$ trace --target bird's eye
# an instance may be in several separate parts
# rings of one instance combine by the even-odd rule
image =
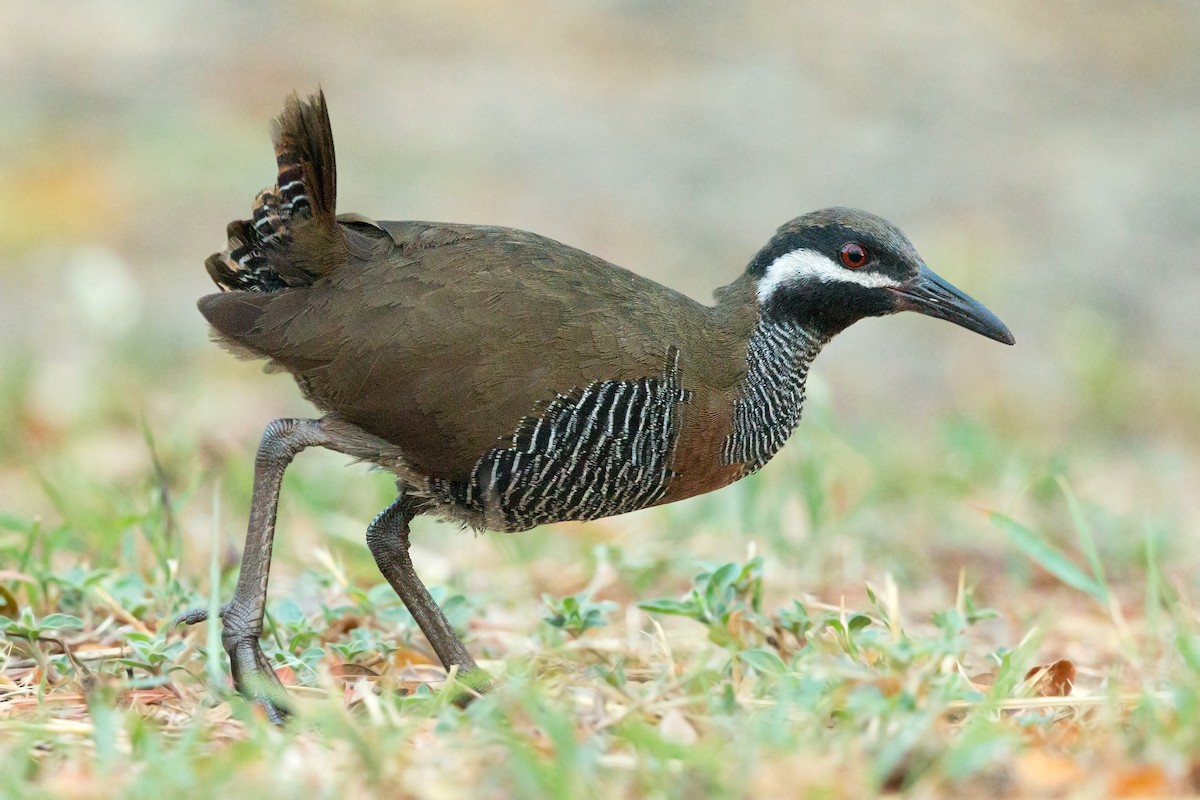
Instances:
[[[843,245],[840,250],[840,259],[844,266],[853,269],[861,268],[869,261],[870,255],[868,251],[858,243],[852,242]]]

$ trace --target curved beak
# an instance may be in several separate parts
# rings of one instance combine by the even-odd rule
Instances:
[[[895,295],[895,306],[897,310],[910,310],[929,316],[946,320],[1005,344],[1013,345],[1015,340],[1008,328],[989,310],[922,264],[916,276],[900,286],[887,288]]]

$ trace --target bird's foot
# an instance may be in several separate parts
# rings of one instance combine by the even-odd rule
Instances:
[[[223,620],[222,645],[229,657],[234,684],[239,693],[262,708],[271,722],[278,725],[283,724],[291,713],[287,693],[260,645],[261,627],[244,621],[243,617],[233,612],[233,602],[221,606],[217,615]],[[209,620],[209,610],[205,608],[196,608],[181,613],[174,618],[172,625],[192,625]]]
[[[495,685],[495,681],[489,673],[482,668],[476,666],[469,669],[457,671],[455,675],[455,680],[459,690],[453,702],[458,706],[464,708],[482,694],[487,692]]]
[[[228,626],[222,636],[224,646],[230,658],[235,687],[245,697],[263,709],[269,721],[281,726],[291,714],[291,705],[286,691],[262,649],[256,636],[248,636],[230,631]]]

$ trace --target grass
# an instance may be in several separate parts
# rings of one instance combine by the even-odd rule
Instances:
[[[91,378],[89,406],[57,419],[29,401],[32,369],[13,367],[0,384],[0,498],[0,795],[7,797],[379,797],[863,797],[896,790],[923,797],[1180,795],[1200,792],[1200,631],[1195,508],[1170,482],[1187,485],[1196,453],[1176,441],[1184,460],[1154,475],[1138,466],[1164,463],[1151,438],[1133,447],[1106,436],[1108,419],[1048,446],[1034,409],[1013,405],[982,421],[948,419],[916,432],[889,421],[851,426],[837,419],[819,384],[795,442],[762,473],[712,496],[615,520],[479,539],[440,522],[419,521],[413,540],[416,565],[480,661],[502,680],[494,690],[461,710],[407,612],[375,571],[362,539],[367,521],[392,498],[390,480],[329,454],[303,455],[285,480],[264,647],[297,700],[299,717],[280,730],[231,692],[215,625],[172,631],[173,614],[227,599],[235,582],[257,428],[292,401],[290,386],[216,354],[173,360],[117,348],[109,356],[122,383]],[[237,419],[221,418],[212,402],[238,396]],[[1004,419],[1034,420],[1032,432]]]

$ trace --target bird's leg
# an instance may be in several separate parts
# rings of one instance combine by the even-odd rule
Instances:
[[[410,557],[409,523],[421,509],[421,501],[408,497],[402,489],[399,497],[372,522],[367,531],[366,541],[379,569],[405,605],[430,643],[445,668],[459,667],[458,679],[473,690],[482,691],[490,687],[491,680],[487,673],[478,666],[416,573]]]
[[[261,705],[273,723],[281,723],[288,714],[287,694],[258,642],[262,632],[271,556],[280,488],[285,470],[296,454],[307,447],[327,444],[328,440],[318,420],[282,419],[271,422],[266,428],[256,457],[253,495],[247,534],[238,582],[233,599],[220,608],[223,624],[222,643],[229,656],[235,685],[243,695]],[[198,609],[181,614],[177,621],[192,624],[207,619],[207,610]]]

